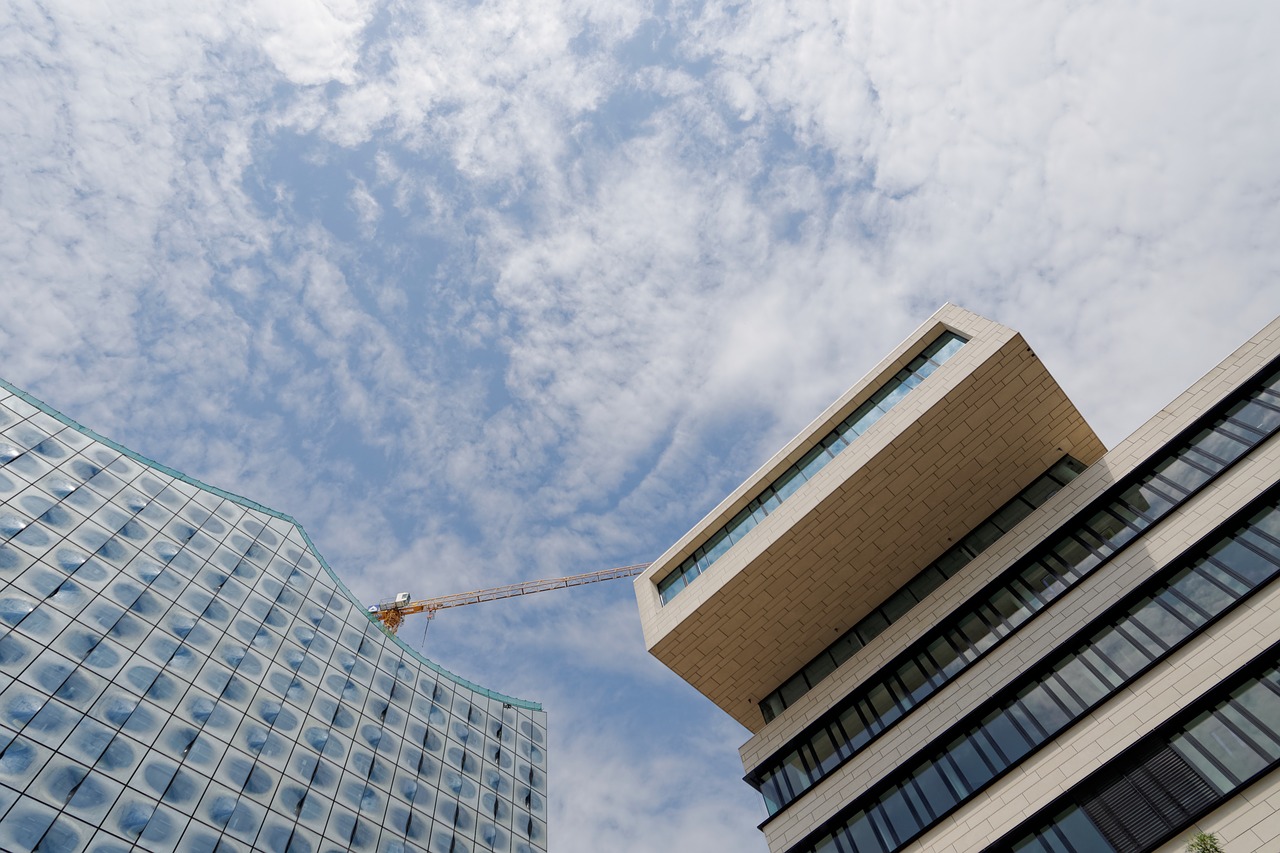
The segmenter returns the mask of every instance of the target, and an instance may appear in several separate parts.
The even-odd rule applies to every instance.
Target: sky
[[[1020,329],[1108,445],[1116,443],[1280,311],[1280,4],[1241,0],[845,1],[617,0],[212,0],[194,5],[141,0],[8,0],[0,15],[0,376],[139,453],[296,517],[360,598],[421,597],[653,560],[945,301]],[[401,636],[445,667],[485,686],[543,703],[551,716],[550,844],[557,853],[762,851],[763,804],[742,781],[736,750],[748,733],[646,654],[628,581],[453,610],[403,627]]]

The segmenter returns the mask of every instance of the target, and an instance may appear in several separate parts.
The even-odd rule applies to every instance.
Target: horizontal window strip
[[[1082,472],[1086,466],[1069,456],[1065,456],[1015,497],[978,525],[958,543],[922,570],[881,605],[873,610],[781,686],[759,703],[765,722],[769,722],[813,688],[858,651],[921,601]]]
[[[674,570],[657,582],[661,604],[669,602],[808,480],[821,470],[844,449],[960,349],[968,340],[949,330],[941,335],[802,457],[779,476],[730,521],[711,536]]]
[[[1046,659],[926,748],[901,771],[854,802],[791,853],[889,853],[901,849],[1052,739],[1100,706],[1280,575],[1280,513],[1276,489],[1248,511],[1248,520],[1227,525],[1232,532],[1188,553],[1076,635],[1067,650]],[[1214,589],[1217,596],[1193,606],[1188,595],[1203,589]],[[1227,771],[1223,777],[1238,780],[1241,771]]]
[[[1024,558],[924,636],[749,774],[745,779],[762,793],[770,818],[815,785],[1036,614],[1065,593],[1259,443],[1280,428],[1280,374],[1272,365],[1262,378],[1246,386],[1202,418],[1170,446],[1075,516],[1043,547]]]
[[[1017,830],[988,847],[984,853],[1127,853],[1154,849],[1188,829],[1197,820],[1228,801],[1255,780],[1280,767],[1280,650],[1274,647],[1206,698],[1201,700],[1067,792]]]

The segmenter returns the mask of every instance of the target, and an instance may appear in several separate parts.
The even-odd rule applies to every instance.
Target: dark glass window
[[[849,807],[862,809],[873,826],[882,820],[892,839],[889,849],[897,849],[970,794],[1015,765],[1025,755],[1124,688],[1145,669],[1140,666],[1119,679],[1111,656],[1126,654],[1124,641],[1143,636],[1152,641],[1151,663],[1171,652],[1194,630],[1202,630],[1210,621],[1207,612],[1175,594],[1174,588],[1208,551],[1250,559],[1249,555],[1224,547],[1224,543],[1260,533],[1280,512],[1272,505],[1266,514],[1254,516],[1254,523],[1194,552],[1157,573],[1129,598],[1095,620],[1104,627],[1093,631],[1085,644],[1042,662],[977,711]],[[1265,720],[1280,718],[1280,684],[1261,680],[1248,708],[1243,693],[1192,720],[1170,743],[1179,757],[1161,779],[1196,772],[1201,788],[1226,792],[1245,783],[1280,758],[1280,735],[1268,730]],[[1018,849],[1071,843],[1069,832],[1088,834],[1087,826],[1073,820],[1074,829],[1053,827],[1038,832]],[[1236,605],[1280,574],[1280,563],[1267,562],[1271,573],[1256,576]],[[958,771],[953,787],[958,797],[940,787],[938,769],[948,766]],[[837,817],[821,837],[838,836],[851,826]],[[1179,782],[1173,787],[1194,799],[1196,787]],[[1123,797],[1117,788],[1098,796]],[[1117,821],[1138,820],[1121,814]],[[1102,827],[1104,837],[1112,830]]]

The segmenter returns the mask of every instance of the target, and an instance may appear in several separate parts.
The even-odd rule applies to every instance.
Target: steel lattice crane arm
[[[367,609],[370,615],[379,620],[394,635],[406,615],[425,612],[429,618],[442,609],[502,599],[616,579],[634,577],[650,566],[650,562],[565,577],[535,580],[418,600],[410,600],[408,593],[402,593],[393,600],[382,602]]]

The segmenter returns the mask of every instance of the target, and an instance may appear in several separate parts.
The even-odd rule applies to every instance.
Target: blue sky
[[[652,560],[939,305],[951,300],[1022,330],[1108,443],[1119,440],[1280,310],[1279,6],[1250,2],[951,2],[703,2],[218,0],[192,7],[146,0],[13,0],[0,11],[0,375],[106,435],[157,460],[296,516],[356,593],[371,601],[407,589],[418,597]],[[747,734],[645,655],[627,582],[444,612],[427,632],[426,654],[471,680],[544,703],[552,716],[552,844],[555,851],[763,851],[755,826],[764,809],[741,781],[735,749]]]

